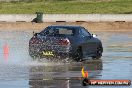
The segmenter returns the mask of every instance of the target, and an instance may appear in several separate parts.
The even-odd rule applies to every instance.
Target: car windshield
[[[74,35],[76,33],[76,29],[72,27],[51,27],[46,29],[44,29],[46,30],[40,33],[42,33],[50,35]]]

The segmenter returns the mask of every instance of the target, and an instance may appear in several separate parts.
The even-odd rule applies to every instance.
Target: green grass
[[[41,12],[50,14],[55,13],[61,13],[72,14],[70,13],[77,14],[90,14],[92,13],[99,14],[97,13],[102,14],[131,14],[132,12],[132,0],[72,0],[74,1],[68,0],[27,0],[29,1],[13,2],[0,2],[0,14],[30,14],[34,13],[33,14],[38,11]]]

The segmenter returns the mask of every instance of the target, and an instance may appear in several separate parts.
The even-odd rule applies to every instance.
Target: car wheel
[[[30,50],[29,54],[34,60],[36,57],[36,55],[32,52]]]
[[[33,59],[38,58],[41,56],[37,53],[29,49],[29,54]]]
[[[80,61],[82,61],[83,57],[83,53],[81,48],[78,48],[75,55],[75,60],[79,62]]]
[[[103,50],[102,47],[98,47],[97,50],[96,57],[94,58],[98,59],[101,58]]]

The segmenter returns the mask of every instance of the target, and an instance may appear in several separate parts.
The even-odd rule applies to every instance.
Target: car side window
[[[87,31],[85,30],[87,29],[81,28],[81,30],[80,30],[82,35],[85,37],[86,36],[91,36],[91,34]]]

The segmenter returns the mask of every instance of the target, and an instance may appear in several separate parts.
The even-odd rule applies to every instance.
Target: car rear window
[[[59,34],[64,34],[69,35],[73,35],[73,30],[72,29],[60,28],[59,30]]]
[[[75,33],[75,29],[73,28],[63,28],[59,27],[61,28],[58,27],[57,28],[53,28],[49,29],[49,34],[62,35],[74,35]]]

